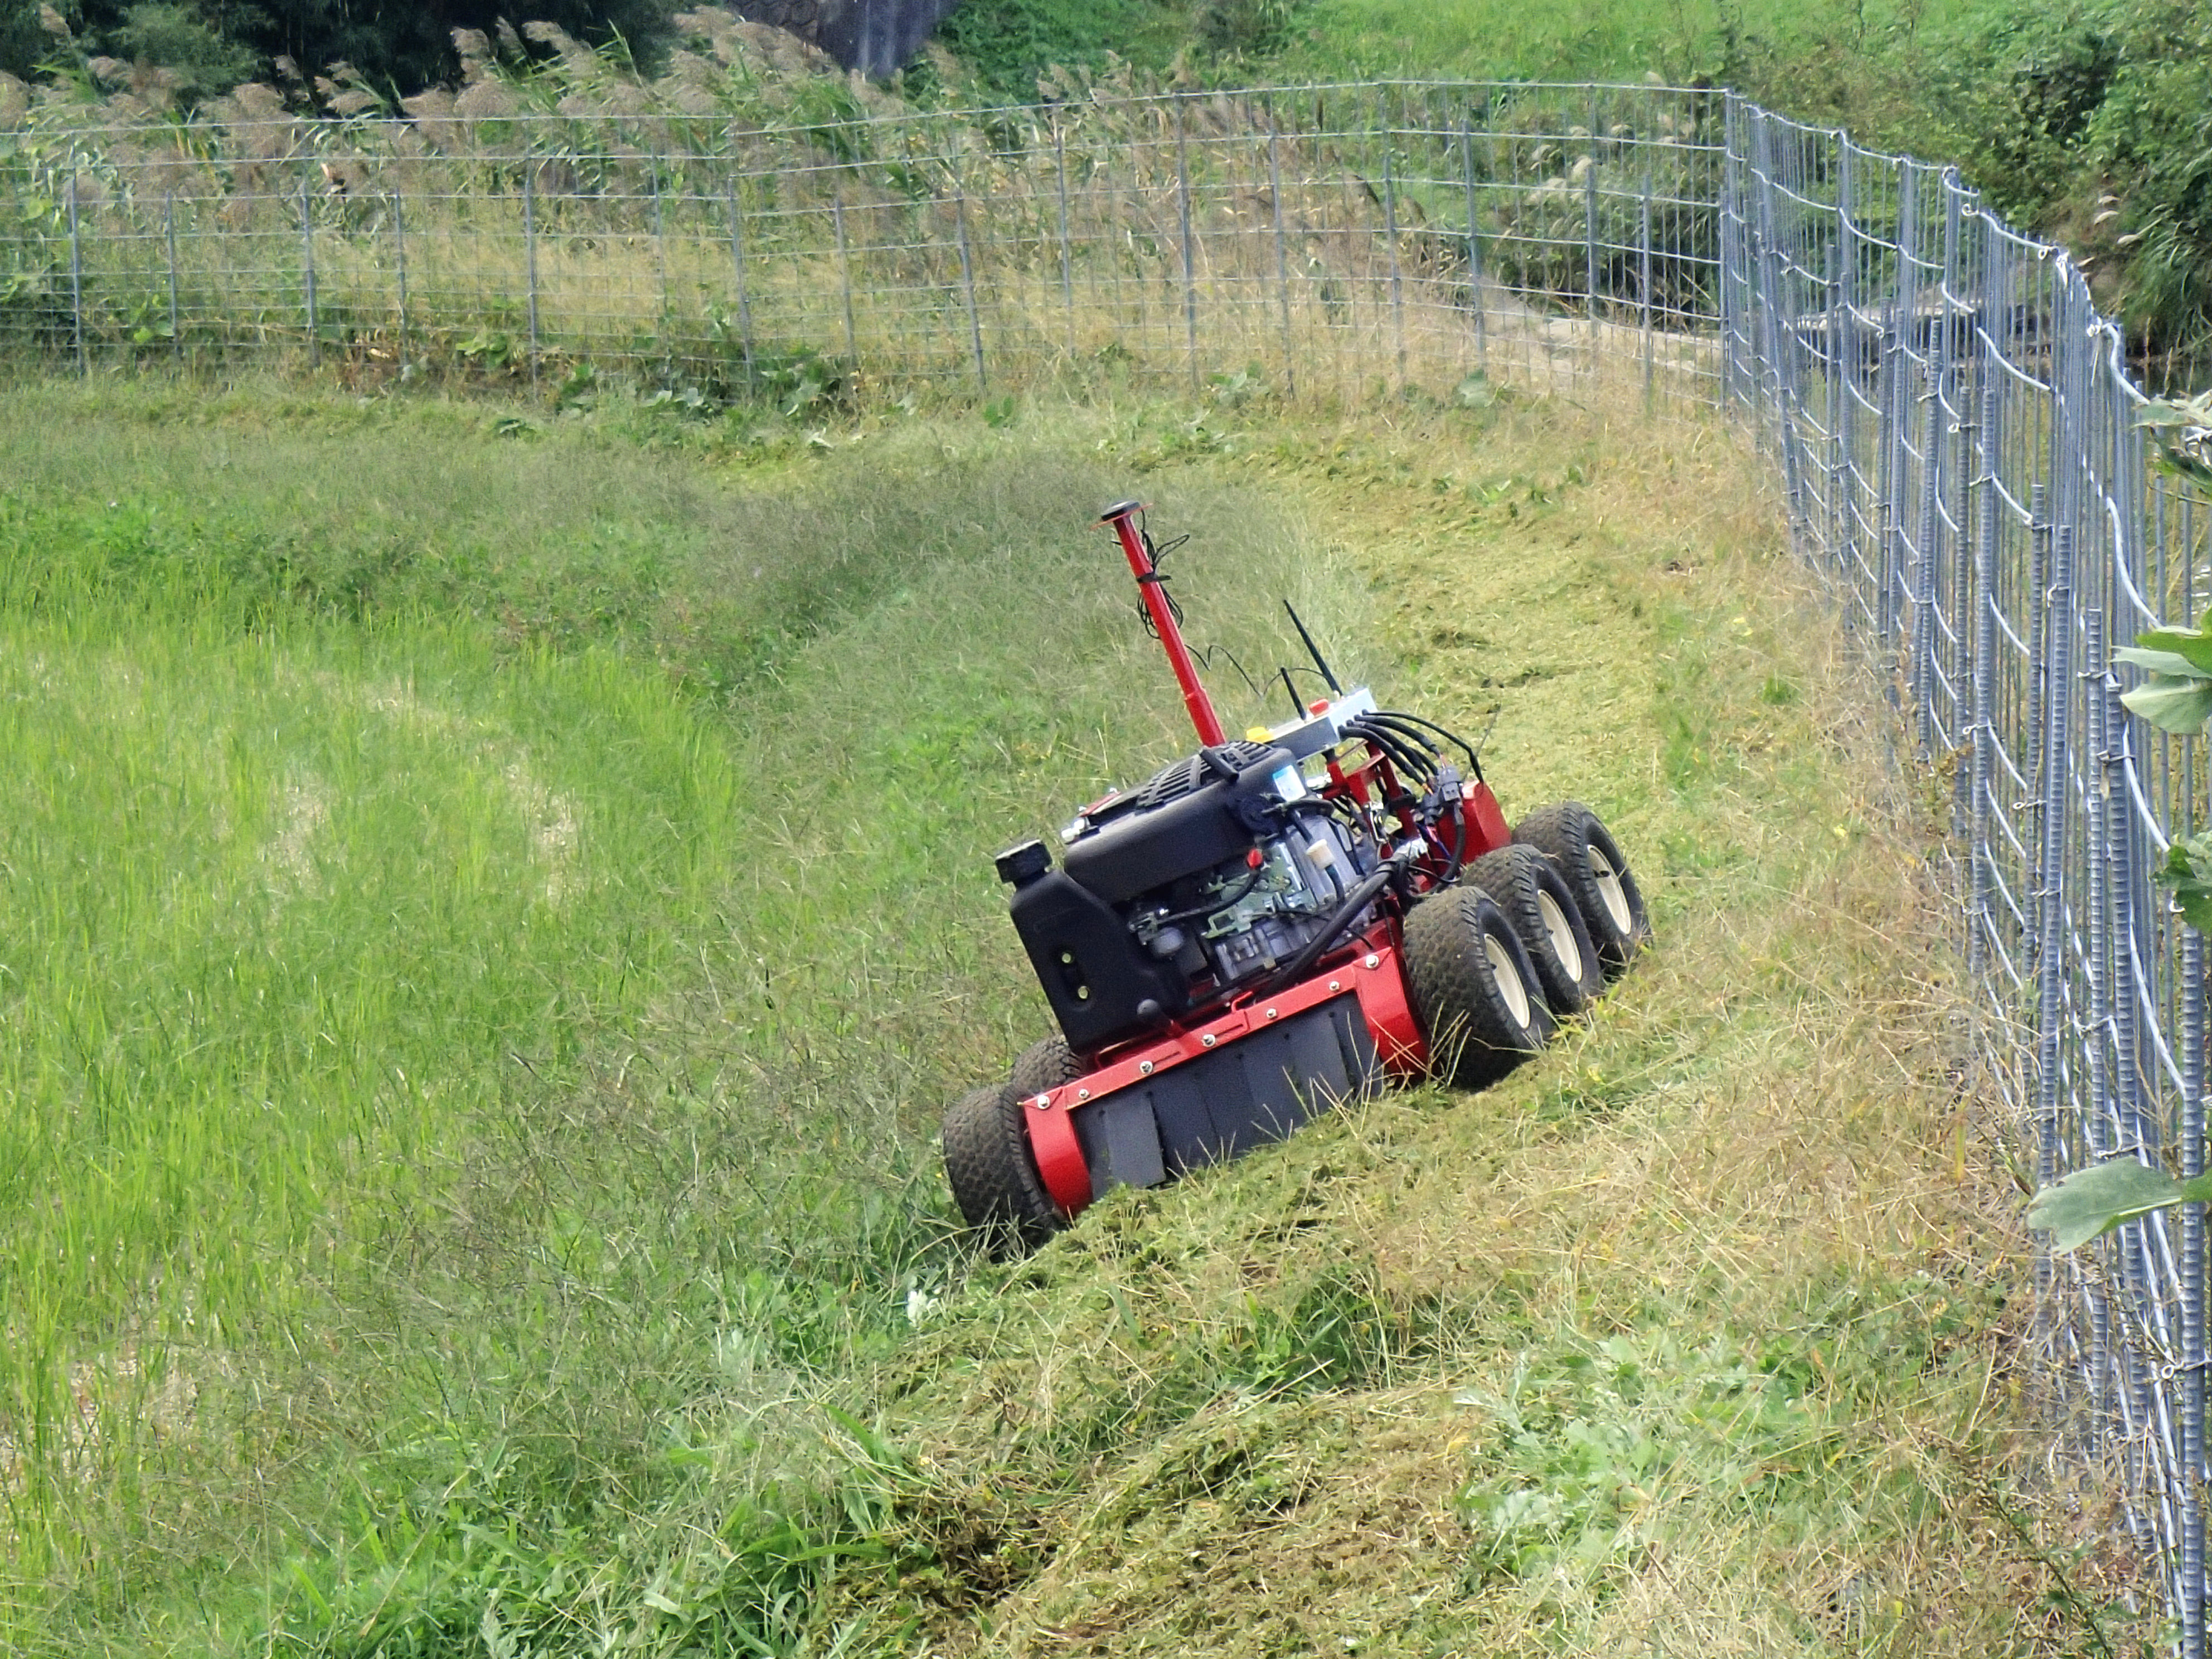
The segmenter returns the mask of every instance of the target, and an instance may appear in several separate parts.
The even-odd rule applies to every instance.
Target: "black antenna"
[[[1285,607],[1322,677],[1334,696],[1342,696],[1343,690],[1316,644],[1312,637],[1289,600],[1285,599]]]
[[[1278,669],[1284,686],[1293,705],[1294,720],[1303,720],[1308,718],[1309,712],[1299,697],[1291,677],[1291,670],[1286,666]]]

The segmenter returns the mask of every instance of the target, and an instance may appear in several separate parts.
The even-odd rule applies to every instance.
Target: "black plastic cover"
[[[1113,1185],[1155,1186],[1194,1167],[1234,1158],[1258,1145],[1285,1138],[1316,1112],[1379,1085],[1382,1074],[1378,1056],[1356,997],[1346,995],[1251,1033],[1194,1060],[1168,1069],[1145,1083],[1075,1109],[1073,1123],[1091,1173],[1094,1199]]]
[[[1050,872],[1031,881],[1015,892],[1009,905],[1014,924],[1070,1048],[1083,1055],[1148,1030],[1189,1006],[1186,979],[1172,964],[1158,962],[1141,951],[1121,917],[1098,897],[1061,872]]]
[[[1126,904],[1186,877],[1200,874],[1248,854],[1273,818],[1279,799],[1273,781],[1275,772],[1296,763],[1286,750],[1248,742],[1210,750],[1236,769],[1234,781],[1222,780],[1200,755],[1165,769],[1134,794],[1135,806],[1112,816],[1068,845],[1062,862],[1068,875],[1109,904]]]

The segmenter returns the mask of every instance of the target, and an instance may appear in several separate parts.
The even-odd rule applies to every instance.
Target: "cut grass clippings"
[[[1267,408],[1024,407],[988,422],[882,415],[795,446],[609,413],[514,438],[497,410],[247,390],[210,400],[129,385],[15,387],[0,424],[0,666],[15,791],[0,890],[9,1000],[8,1134],[22,1155],[5,1249],[52,1265],[8,1280],[5,1414],[12,1444],[0,1636],[24,1653],[716,1652],[2024,1655],[2125,1647],[2119,1569],[2023,1519],[2022,1242],[1988,1191],[1923,822],[1887,757],[1880,704],[1828,629],[1741,456],[1719,431],[1504,392],[1481,410],[1396,404],[1341,423]],[[1095,507],[1129,492],[1150,500],[1196,635],[1261,672],[1293,657],[1281,596],[1384,698],[1475,734],[1510,817],[1570,795],[1604,813],[1637,864],[1659,940],[1594,1014],[1502,1085],[1383,1095],[1176,1188],[1113,1194],[1031,1261],[992,1267],[957,1246],[933,1145],[937,1109],[1045,1029],[988,859],[1189,743]],[[1267,712],[1219,659],[1209,675],[1237,725]]]

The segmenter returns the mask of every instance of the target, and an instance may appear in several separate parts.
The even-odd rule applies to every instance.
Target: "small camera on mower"
[[[1366,687],[1342,688],[1294,610],[1291,617],[1328,693],[1285,723],[1230,740],[1198,674],[1138,501],[1105,509],[1200,739],[1197,752],[1082,808],[1062,831],[1060,866],[1042,840],[1025,840],[996,855],[1015,927],[1060,1029],[1021,1055],[1007,1081],[966,1094],[945,1115],[942,1142],[950,1184],[965,1221],[996,1255],[1040,1245],[1113,1185],[1153,1186],[1288,1135],[1317,1110],[1389,1081],[1431,1077],[1468,1088],[1492,1082],[1545,1044],[1560,1019],[1582,1011],[1650,939],[1645,905],[1626,860],[1597,816],[1575,801],[1540,808],[1510,829],[1472,744],[1428,719],[1380,708]]]

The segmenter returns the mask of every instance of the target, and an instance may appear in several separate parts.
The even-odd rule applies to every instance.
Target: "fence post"
[[[1861,478],[1857,434],[1859,398],[1855,379],[1860,372],[1861,351],[1856,309],[1857,236],[1854,147],[1846,140],[1842,145],[1838,165],[1837,259],[1832,299],[1835,320],[1831,337],[1838,392],[1835,430],[1841,465],[1840,537],[1835,550],[1839,564],[1847,560],[1855,565],[1860,557],[1859,514],[1855,510]]]
[[[1986,918],[1991,870],[1989,844],[1996,738],[1992,723],[1993,659],[1996,646],[1996,553],[1998,498],[1995,476],[1998,395],[1994,378],[1982,384],[1978,438],[1981,458],[1970,487],[1975,495],[1973,559],[1974,619],[1972,638],[1972,757],[1970,769],[1969,848],[1967,970],[1970,985],[1978,986],[1986,959]]]
[[[1278,278],[1278,294],[1285,364],[1286,396],[1296,398],[1296,366],[1292,332],[1291,301],[1288,282],[1286,242],[1279,155],[1279,141],[1270,100],[1265,102],[1267,127],[1267,150],[1273,234]]]
[[[1185,113],[1182,94],[1176,94],[1174,101],[1178,192],[1187,349],[1192,391],[1195,396],[1200,389],[1196,327],[1197,305]]]
[[[663,372],[665,375],[672,366],[670,343],[671,308],[669,300],[667,252],[662,191],[659,173],[660,157],[649,158],[648,166],[659,286],[659,309],[656,331],[663,361]]]
[[[1647,157],[1642,181],[1638,246],[1639,272],[1639,304],[1644,371],[1644,400],[1648,411],[1652,400],[1654,387],[1654,344],[1651,259],[1653,190],[1650,169]]]
[[[535,164],[526,155],[523,167],[522,183],[523,226],[526,246],[526,277],[529,353],[532,386],[535,391],[539,378],[540,328],[538,252],[535,223]]]
[[[2206,1338],[2204,1292],[2206,1246],[2204,1205],[2181,1206],[2179,1217],[2182,1360],[2181,1459],[2181,1553],[2182,1652],[2192,1659],[2206,1651],[2204,1518],[2203,1494]],[[2174,917],[2181,938],[2179,949],[2182,1093],[2179,1128],[2179,1172],[2185,1180],[2199,1177],[2204,1170],[2206,1005],[2204,945],[2197,930]]]
[[[312,193],[303,179],[299,197],[302,239],[302,267],[305,315],[310,368],[319,366],[319,322],[312,228]]]
[[[1829,454],[1826,465],[1824,562],[1839,572],[1843,567],[1843,550],[1850,518],[1846,500],[1851,453],[1844,438],[1844,410],[1850,402],[1843,362],[1842,215],[1838,213],[1838,237],[1826,247],[1823,283],[1826,325],[1822,357],[1827,398],[1826,425]]]
[[[1070,216],[1064,131],[1056,112],[1052,125],[1055,153],[1060,263],[1067,334],[1067,350],[1072,362],[1077,352],[1076,314],[1073,295]]]
[[[2139,1151],[2148,1162],[2156,1164],[2164,1138],[2144,1099],[2139,1053],[2133,895],[2139,874],[2130,820],[2127,714],[2107,649],[2096,656],[2093,694],[2102,704],[2101,795],[2106,935],[2107,993],[2112,1046],[2108,1091],[2116,1132],[2115,1151]],[[2148,1218],[2122,1227],[2117,1239],[2131,1287],[2147,1297],[2156,1296],[2152,1279],[2153,1234],[2166,1224],[2160,1218]],[[2131,1420],[2138,1429],[2151,1420],[2153,1385],[2140,1342],[2125,1344]],[[2133,1474],[2142,1487],[2156,1484],[2153,1470],[2139,1465]],[[2148,1454],[2138,1447],[2131,1455],[2143,1460]]]
[[[1384,191],[1385,232],[1389,251],[1389,270],[1392,300],[1394,343],[1399,386],[1401,391],[1407,381],[1407,349],[1405,338],[1403,289],[1399,245],[1392,136],[1386,127],[1384,141]]]
[[[1462,112],[1462,128],[1468,264],[1471,301],[1474,308],[1478,351],[1478,368],[1486,374],[1488,359],[1486,311],[1476,207],[1476,172],[1473,153],[1471,114]]]
[[[2040,842],[2036,863],[2038,1012],[2036,1030],[2038,1188],[2050,1187],[2057,1178],[2059,1094],[2057,1072],[2066,940],[2064,914],[2065,802],[2069,748],[2073,537],[2071,526],[2058,526],[2051,536],[2051,571],[2044,599],[2043,658],[2038,676],[2037,715],[2041,734]],[[2047,1273],[2048,1252],[2038,1256]]]
[[[1883,541],[1879,637],[1882,648],[1890,647],[1899,624],[1905,568],[1899,545],[1903,535],[1901,511],[1911,400],[1905,382],[1911,358],[1908,344],[1917,307],[1917,234],[1919,168],[1907,163],[1900,168],[1896,241],[1899,273],[1898,289],[1887,308],[1890,322],[1885,351],[1886,381],[1883,401],[1883,469],[1880,520]]]
[[[853,299],[853,277],[841,186],[833,189],[832,219],[840,269],[843,327],[848,362],[858,368],[858,356]],[[964,218],[963,224],[963,273],[969,269]],[[972,282],[969,290],[969,305],[972,320],[974,311]]]
[[[1717,312],[1722,337],[1722,404],[1746,402],[1739,336],[1741,331],[1741,298],[1737,289],[1744,260],[1743,246],[1745,239],[1741,180],[1740,118],[1735,94],[1730,93],[1724,100],[1718,232]]]
[[[83,315],[82,241],[80,221],[77,173],[72,168],[67,187],[67,211],[70,243],[70,270],[73,348],[81,379],[89,375]]]
[[[988,391],[974,278],[973,264],[963,187],[956,185],[956,213],[965,304],[971,339],[971,350],[979,392],[987,395]]]
[[[410,319],[404,214],[404,196],[396,187],[392,195],[396,269],[399,339],[399,363],[403,380],[410,371]]]
[[[751,320],[748,296],[741,215],[738,199],[736,178],[732,176],[726,186],[726,206],[740,331],[740,345],[748,387],[757,382]]]
[[[1597,180],[1600,138],[1598,94],[1595,85],[1590,90],[1589,139],[1584,197],[1587,315],[1594,324],[1596,319],[1598,299],[1597,264]]]
[[[173,349],[173,359],[181,361],[181,342],[179,295],[179,261],[174,216],[174,191],[171,190],[165,194],[165,239],[167,246],[168,319]]]

